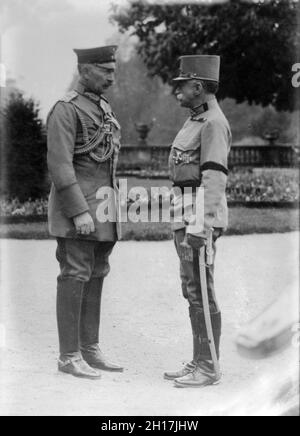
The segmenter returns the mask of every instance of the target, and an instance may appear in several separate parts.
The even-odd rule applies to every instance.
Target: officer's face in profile
[[[175,90],[175,94],[177,99],[180,103],[182,107],[193,108],[197,102],[197,101],[201,95],[202,89],[201,83],[199,81],[193,80],[189,80],[185,81],[179,82],[177,89]]]
[[[84,81],[85,85],[88,89],[90,91],[96,94],[101,94],[103,93],[114,84],[115,78],[115,67],[110,66],[109,68],[104,66],[100,64],[92,64],[82,68],[81,72],[81,76]]]

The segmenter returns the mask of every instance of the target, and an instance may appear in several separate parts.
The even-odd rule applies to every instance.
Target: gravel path
[[[0,415],[21,415],[207,415],[231,413],[236,415],[241,414],[278,413],[280,403],[271,408],[267,400],[280,375],[290,373],[297,364],[297,350],[292,348],[267,360],[253,361],[239,356],[234,345],[234,339],[241,325],[249,320],[280,293],[297,285],[298,279],[297,268],[298,233],[284,234],[234,237],[220,239],[216,270],[216,286],[224,319],[222,349],[222,365],[224,377],[221,385],[200,390],[180,390],[173,387],[172,382],[163,381],[162,375],[165,370],[175,369],[190,359],[192,344],[187,305],[181,296],[177,259],[172,242],[122,242],[116,248],[111,259],[112,271],[105,285],[102,328],[103,350],[127,368],[124,374],[103,373],[101,381],[82,380],[58,373],[56,369],[57,343],[55,312],[55,285],[58,269],[54,255],[55,241],[33,241],[1,240],[1,285],[0,322],[6,327],[6,347],[0,348]]]

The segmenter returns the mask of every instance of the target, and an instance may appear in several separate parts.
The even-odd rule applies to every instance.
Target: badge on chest
[[[191,161],[191,156],[188,152],[184,152],[176,149],[173,149],[173,160],[175,165],[184,164],[189,164]]]

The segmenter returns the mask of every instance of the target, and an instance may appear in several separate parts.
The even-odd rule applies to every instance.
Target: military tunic
[[[77,88],[56,104],[49,114],[47,123],[48,139],[48,166],[52,182],[48,213],[50,234],[59,238],[66,238],[99,241],[116,241],[120,236],[120,228],[118,224],[118,191],[116,179],[116,170],[118,155],[120,147],[120,126],[106,99],[87,92],[79,82]],[[101,202],[106,200],[97,198],[98,189],[110,186],[112,195],[108,198],[109,204],[113,217],[112,222],[100,222],[97,215]],[[88,235],[77,235],[73,221],[74,217],[85,212],[89,212],[94,220],[96,231]]]
[[[197,188],[201,186],[204,190],[204,229],[199,229],[198,236],[205,236],[205,231],[212,228],[226,228],[228,224],[228,211],[225,191],[228,172],[228,156],[231,145],[231,132],[228,122],[218,104],[217,100],[214,98],[203,105],[202,112],[190,116],[176,137],[173,143],[169,161],[170,177],[176,187],[182,188],[187,187]],[[191,204],[181,222],[174,223],[174,230],[185,228],[185,219],[192,221],[194,212]],[[182,207],[183,200],[181,191],[175,190],[175,195],[173,207],[176,216],[176,209]]]

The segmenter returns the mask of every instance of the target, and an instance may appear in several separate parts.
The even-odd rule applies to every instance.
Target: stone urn
[[[150,124],[144,123],[135,123],[135,127],[137,132],[139,136],[138,141],[138,145],[147,145],[147,139],[148,135],[154,124],[154,122],[153,120]]]
[[[275,141],[277,141],[280,135],[280,134],[279,130],[275,129],[276,130],[268,131],[264,132],[264,136],[263,134],[264,139],[268,140],[270,146],[274,146],[275,145]]]

